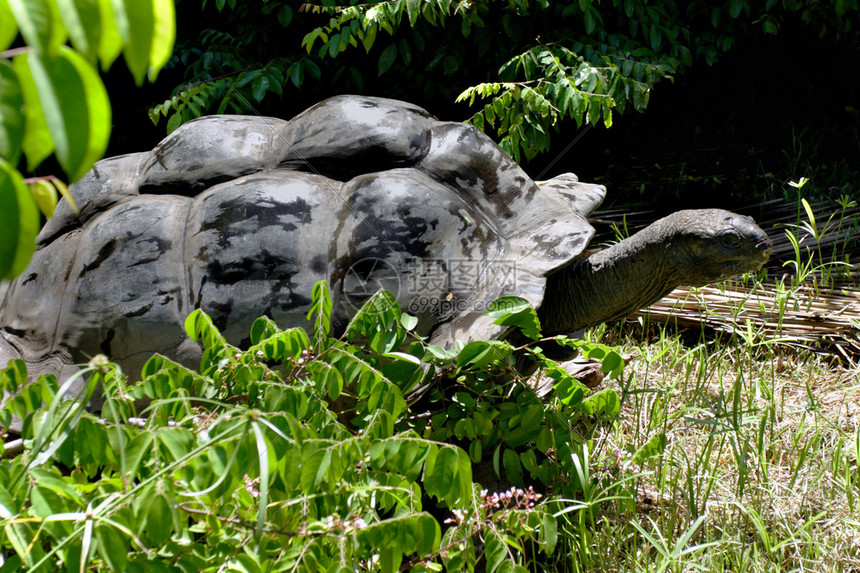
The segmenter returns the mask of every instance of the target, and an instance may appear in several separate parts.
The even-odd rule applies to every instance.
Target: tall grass
[[[617,389],[625,398],[622,418],[615,426],[604,428],[592,465],[605,471],[616,488],[607,486],[571,507],[588,507],[588,518],[564,509],[562,530],[569,545],[558,570],[591,571],[860,571],[860,525],[858,517],[860,430],[860,371],[832,365],[823,357],[777,347],[752,353],[737,338],[699,344],[689,348],[678,337],[660,336],[643,343],[642,332],[612,333],[625,351],[637,355],[625,384]],[[653,457],[642,459],[635,454],[662,434],[666,448]]]
[[[591,446],[591,472],[597,485],[585,499],[559,506],[561,548],[556,566],[557,571],[722,571],[745,572],[798,571],[860,571],[860,367],[838,362],[833,356],[797,348],[781,338],[763,336],[740,325],[733,336],[691,335],[641,322],[596,328],[588,335],[621,346],[622,352],[632,356],[625,379],[617,387],[623,401],[621,420],[605,428]],[[836,254],[815,248],[821,235],[849,224],[840,217],[817,222],[807,201],[800,199],[805,219],[787,230],[796,255],[788,264],[795,273],[782,283],[782,298],[774,312],[805,304],[803,285],[825,286],[848,262],[833,260]]]

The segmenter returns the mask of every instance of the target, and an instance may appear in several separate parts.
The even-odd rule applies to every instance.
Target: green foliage
[[[283,28],[290,27],[293,22],[293,3],[275,1],[266,3],[261,7],[256,4],[218,1],[213,4],[219,12],[229,8],[231,23],[227,32],[205,27],[198,36],[180,44],[168,67],[181,66],[189,82],[176,88],[170,98],[149,110],[149,118],[157,125],[163,116],[167,118],[166,131],[170,132],[183,123],[207,113],[253,113],[255,106],[265,98],[272,95],[282,97],[285,86],[302,87],[308,78],[320,80],[321,70],[315,61],[299,52],[287,57],[279,55],[287,51],[271,47],[281,45],[285,35]],[[199,18],[199,9],[193,9],[187,18],[190,22]],[[205,12],[207,2],[202,3]]]
[[[831,253],[822,252],[821,242],[823,237],[834,233],[839,237],[846,231],[842,228],[847,225],[845,213],[848,208],[857,205],[847,194],[837,201],[842,209],[837,219],[837,213],[832,213],[826,221],[817,221],[811,205],[801,194],[802,189],[810,180],[803,176],[797,182],[791,180],[788,185],[797,190],[798,216],[799,223],[786,225],[794,230],[786,229],[785,233],[794,252],[794,258],[786,260],[782,266],[794,269],[790,279],[790,288],[795,289],[803,285],[811,285],[816,292],[820,286],[831,287],[835,276],[840,274],[849,275],[852,266],[837,252],[837,248],[835,244]],[[785,287],[785,277],[779,281],[781,287]],[[810,246],[809,241],[802,245],[805,239],[811,240],[814,246]],[[801,220],[801,207],[802,207],[805,220]]]
[[[314,288],[312,336],[300,328],[281,330],[268,318],[254,322],[247,351],[229,345],[204,313],[195,310],[185,323],[188,334],[205,348],[198,372],[156,355],[145,364],[140,382],[130,385],[117,367],[98,357],[74,377],[86,381],[79,397],[65,398],[74,379],[61,386],[52,375],[28,384],[24,363],[16,359],[0,375],[0,389],[16,394],[4,407],[0,420],[7,424],[12,413],[23,420],[24,453],[0,461],[0,541],[7,563],[33,570],[81,569],[124,571],[160,570],[339,571],[346,565],[372,571],[523,571],[553,553],[557,540],[556,517],[531,487],[492,494],[479,486],[498,482],[492,471],[514,484],[531,483],[571,496],[592,487],[576,477],[595,422],[618,416],[618,397],[608,389],[592,396],[558,366],[535,355],[557,384],[545,402],[512,373],[513,349],[505,342],[476,342],[450,354],[430,347],[418,338],[408,342],[410,321],[389,292],[381,291],[360,310],[341,339],[328,338],[331,301],[325,283]],[[101,384],[106,402],[99,417],[81,407]],[[497,305],[497,318],[517,322],[526,309],[508,304],[510,315],[501,314]],[[611,350],[573,341],[589,352]]]
[[[328,92],[363,91],[371,82],[380,93],[393,93],[414,100],[416,92],[424,90],[423,99],[446,98],[479,106],[467,121],[498,136],[502,147],[518,161],[548,150],[552,132],[563,120],[611,126],[614,114],[646,109],[653,86],[688,70],[697,60],[712,65],[745,34],[778,34],[784,20],[800,19],[804,25],[832,38],[856,34],[857,2],[754,2],[738,0],[723,3],[627,0],[563,2],[527,0],[461,2],[449,0],[395,0],[304,3],[296,13],[291,2],[271,0],[258,7],[236,2],[215,2],[222,20],[201,32],[198,39],[179,50],[173,63],[186,67],[189,82],[152,114],[170,115],[168,129],[196,115],[195,107],[248,113],[269,94],[281,95],[288,84],[307,90],[305,71],[316,82],[329,81]]]
[[[36,199],[21,187],[22,179],[16,169],[23,154],[31,171],[53,153],[70,180],[78,179],[104,154],[110,134],[111,110],[106,90],[99,77],[96,66],[107,69],[121,52],[138,85],[148,76],[153,81],[172,53],[175,30],[173,0],[40,0],[36,1],[0,0],[0,19],[3,23],[0,39],[0,197],[3,213],[0,255],[0,278],[12,277],[23,269],[33,250],[35,233],[39,222],[34,200],[48,217],[53,210],[57,191],[64,192],[65,187],[43,177],[32,191]],[[9,49],[19,34],[25,45]]]
[[[34,200],[28,193],[20,174],[7,163],[0,160],[0,218],[0,278],[15,276],[25,268],[34,250],[39,224],[38,212]]]

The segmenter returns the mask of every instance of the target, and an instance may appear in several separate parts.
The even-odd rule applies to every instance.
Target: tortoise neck
[[[682,282],[680,274],[672,263],[665,230],[657,223],[620,242],[587,258],[576,260],[570,265],[548,277],[544,302],[538,312],[545,336],[569,333],[627,316],[636,310],[652,304],[670,292]]]

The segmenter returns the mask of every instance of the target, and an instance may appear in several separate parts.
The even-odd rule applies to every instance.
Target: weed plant
[[[847,228],[853,226],[856,232],[857,221],[846,220],[845,211],[857,204],[847,195],[842,196],[836,201],[842,212],[831,214],[823,224],[817,220],[808,200],[800,195],[801,190],[809,180],[803,176],[798,182],[792,181],[788,184],[798,190],[798,209],[803,209],[803,214],[798,213],[798,223],[789,225],[785,233],[793,248],[794,258],[785,262],[784,266],[792,268],[793,272],[790,278],[790,288],[796,288],[802,285],[810,286],[816,291],[821,287],[832,288],[837,277],[848,275],[851,267],[845,256],[846,240],[834,242],[831,252],[825,254],[821,245],[823,238],[832,233],[838,238],[851,235]],[[780,279],[780,285],[784,287],[784,279]],[[804,241],[813,245],[801,245]]]

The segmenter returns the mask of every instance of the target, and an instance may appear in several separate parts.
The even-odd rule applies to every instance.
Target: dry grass
[[[778,285],[763,283],[754,283],[750,285],[730,284],[713,287],[692,288],[686,287],[679,288],[647,309],[638,312],[633,316],[658,323],[672,322],[678,326],[699,328],[702,324],[713,330],[755,337],[760,341],[773,341],[779,338],[785,344],[816,351],[824,351],[836,353],[849,364],[854,364],[860,357],[860,291],[845,288],[825,289],[805,286],[790,290]]]
[[[588,534],[593,551],[585,556],[582,547],[570,548],[573,570],[650,571],[860,571],[860,475],[857,470],[860,447],[860,369],[825,353],[813,353],[779,342],[747,344],[745,337],[711,338],[699,343],[685,343],[683,336],[662,329],[649,336],[640,326],[595,333],[632,356],[621,382],[612,382],[624,400],[621,420],[595,440],[595,466],[616,468],[613,479],[640,474],[626,491],[635,503],[606,502],[600,525]],[[636,451],[662,433],[667,443],[663,453],[646,460],[637,460]],[[604,543],[621,550],[601,551],[594,546]],[[573,539],[584,536],[574,528]]]

